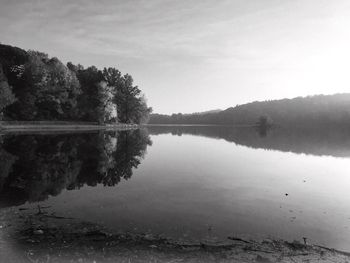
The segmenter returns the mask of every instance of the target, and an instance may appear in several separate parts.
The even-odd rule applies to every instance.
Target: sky
[[[318,94],[328,94],[350,92],[350,1],[344,0],[129,0],[0,0],[0,43],[42,51],[59,58],[63,62],[71,61],[75,64],[80,63],[86,67],[92,65],[99,67],[116,67],[123,73],[131,73],[135,82],[145,94],[154,112],[167,114],[180,112],[187,113],[226,108],[251,101],[288,98]]]

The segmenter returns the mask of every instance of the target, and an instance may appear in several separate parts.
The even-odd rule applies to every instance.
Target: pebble
[[[36,235],[40,235],[44,234],[44,231],[40,229],[39,229],[32,232]]]

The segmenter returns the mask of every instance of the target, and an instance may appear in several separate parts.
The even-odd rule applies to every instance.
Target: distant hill
[[[291,99],[273,100],[259,102],[257,101],[229,108],[225,110],[216,112],[211,112],[200,114],[183,114],[179,113],[170,115],[152,114],[150,119],[149,124],[205,124],[228,125],[252,125],[256,123],[261,116],[267,116],[275,125],[286,126],[339,125],[346,126],[350,126],[350,93],[327,95],[319,95],[304,97],[299,97]]]
[[[185,115],[202,115],[206,114],[217,113],[223,111],[220,109],[213,109],[215,110],[210,110],[201,112],[197,112],[189,114],[182,114]]]

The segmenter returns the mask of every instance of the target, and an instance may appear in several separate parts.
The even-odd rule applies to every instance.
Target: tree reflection
[[[2,146],[3,142],[3,138],[0,137],[0,181],[0,193],[1,193],[5,183],[12,169],[12,166],[16,160],[16,158],[14,155],[10,154],[4,150]]]
[[[315,126],[311,127],[290,127],[286,128],[275,125],[271,129],[267,124],[255,127],[214,126],[149,126],[148,129],[151,135],[169,134],[184,135],[189,134],[198,136],[202,136],[210,138],[219,138],[237,144],[246,146],[252,148],[257,148],[269,150],[275,150],[287,152],[310,154],[319,156],[326,155],[337,157],[350,157],[350,130],[338,126],[324,127]]]
[[[94,186],[101,184],[108,186],[113,186],[117,184],[123,179],[129,179],[132,175],[133,169],[138,167],[146,153],[147,146],[152,144],[149,136],[144,130],[134,130],[130,131],[108,132],[62,135],[31,135],[9,136],[4,138],[0,147],[0,205],[4,206],[21,204],[27,201],[31,202],[44,200],[51,196],[57,195],[64,189],[70,190],[79,188],[85,185]]]
[[[78,187],[85,184],[92,186],[99,184],[102,184],[106,186],[112,186],[118,184],[122,178],[124,179],[128,179],[132,176],[133,168],[137,168],[146,153],[147,146],[152,144],[149,135],[143,130],[135,130],[131,131],[121,131],[116,134],[104,133],[100,133],[96,135],[89,134],[87,139],[88,143],[84,143],[80,150],[80,159],[84,161],[77,181],[78,185],[71,186],[70,189]]]

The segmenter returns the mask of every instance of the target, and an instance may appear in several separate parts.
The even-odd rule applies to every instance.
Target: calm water
[[[246,128],[235,129],[228,127],[174,127],[164,126],[131,131],[73,134],[47,134],[3,135],[0,150],[0,208],[12,206],[24,207],[47,206],[58,215],[67,216],[101,224],[112,230],[158,234],[175,239],[196,240],[206,239],[225,240],[228,235],[257,239],[270,237],[301,241],[306,236],[310,242],[350,251],[350,133],[332,130],[289,130],[277,129],[267,132]]]

